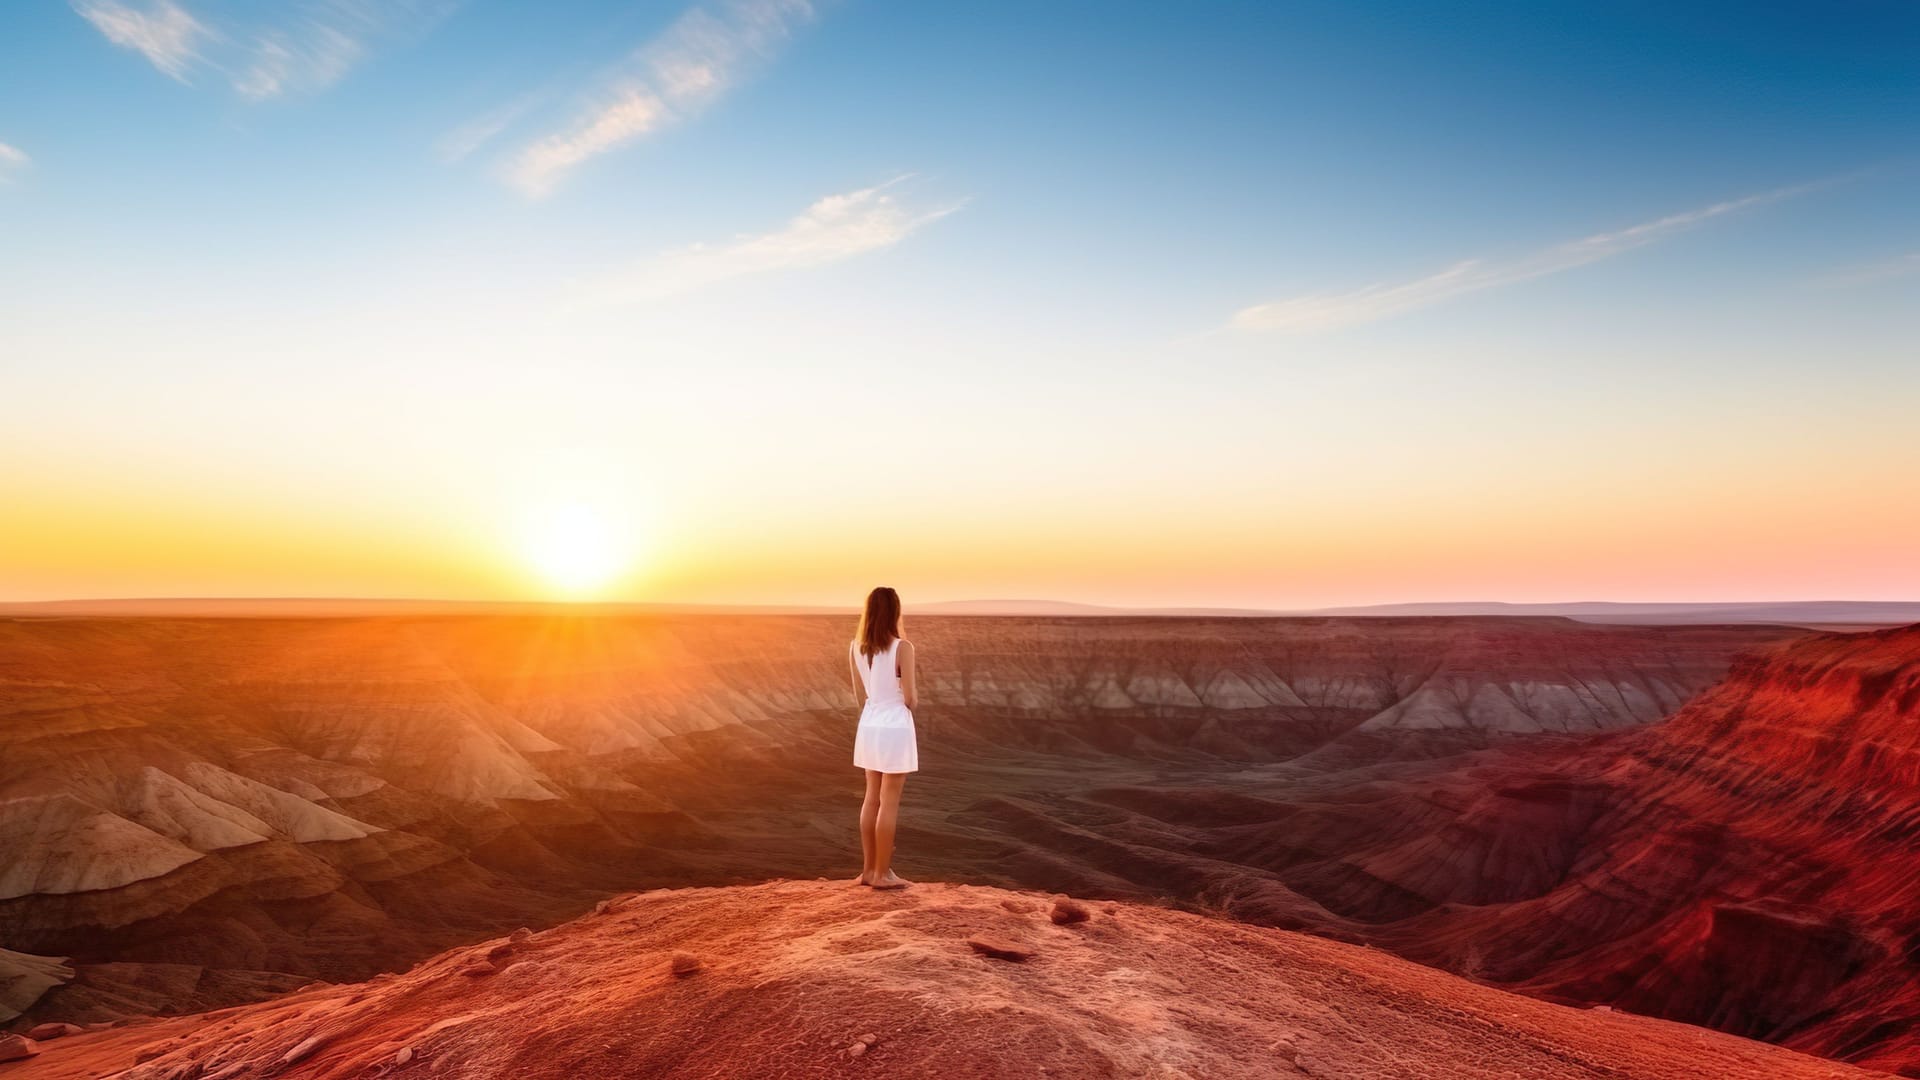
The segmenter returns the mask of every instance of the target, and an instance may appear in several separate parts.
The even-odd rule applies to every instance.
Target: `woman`
[[[849,655],[853,690],[861,708],[853,755],[854,764],[865,771],[866,790],[860,820],[864,867],[856,883],[880,889],[900,888],[910,884],[896,875],[891,866],[900,796],[907,774],[917,770],[917,745],[912,711],[918,702],[914,646],[900,637],[901,607],[896,591],[882,586],[870,591]]]

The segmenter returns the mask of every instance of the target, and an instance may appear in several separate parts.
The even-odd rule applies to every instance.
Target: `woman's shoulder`
[[[914,651],[914,646],[911,640],[903,637],[896,639],[897,647],[900,652],[910,653]]]

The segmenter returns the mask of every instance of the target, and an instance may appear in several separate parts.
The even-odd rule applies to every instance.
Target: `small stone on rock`
[[[281,1064],[286,1065],[294,1064],[310,1056],[326,1044],[331,1036],[324,1034],[309,1037],[296,1045],[282,1057]]]
[[[856,1038],[860,1042],[865,1043],[870,1045],[877,1044],[878,1040],[878,1035],[869,1033],[860,1035]]]
[[[1077,901],[1063,897],[1056,899],[1050,913],[1051,921],[1058,925],[1067,925],[1087,921],[1090,916],[1086,907]]]
[[[1036,955],[1035,951],[995,938],[983,935],[968,938],[968,945],[975,951],[987,957],[1014,962],[1024,962]]]
[[[498,974],[499,968],[489,960],[478,960],[468,965],[461,970],[460,975],[471,977],[482,977]]]
[[[26,1037],[32,1040],[41,1041],[47,1041],[70,1035],[82,1034],[84,1029],[74,1024],[59,1022],[51,1022],[38,1025],[26,1032]]]
[[[0,1034],[0,1062],[22,1060],[37,1055],[39,1050],[31,1039],[15,1034]]]
[[[670,971],[674,976],[683,978],[696,973],[702,969],[702,963],[699,958],[687,953],[677,953],[672,956],[670,963]]]
[[[415,1051],[412,1046],[403,1046],[395,1055],[393,1060],[395,1065],[404,1065],[410,1062],[414,1058]]]

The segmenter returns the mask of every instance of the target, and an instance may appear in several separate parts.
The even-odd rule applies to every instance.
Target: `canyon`
[[[1913,885],[1920,629],[1832,635],[1774,626],[1606,626],[1532,617],[1123,618],[940,616],[908,620],[925,659],[921,773],[908,783],[899,862],[908,877],[1176,906],[1217,920],[1363,944],[1533,998],[1678,1020],[1873,1067],[1920,1076]],[[95,1023],[225,1008],[312,984],[370,979],[519,926],[552,927],[628,890],[843,876],[857,863],[845,618],[813,615],[540,615],[309,618],[0,618],[0,1024]]]

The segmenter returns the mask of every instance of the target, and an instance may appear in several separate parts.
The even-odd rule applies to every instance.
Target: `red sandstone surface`
[[[12,1080],[301,1077],[305,1080],[441,1076],[488,1080],[605,1080],[641,1076],[704,1078],[823,1076],[927,1077],[1418,1078],[1842,1078],[1872,1074],[1737,1037],[1623,1013],[1568,1008],[1504,993],[1364,948],[1143,905],[1096,903],[1085,922],[1055,925],[1045,896],[980,887],[924,884],[890,894],[827,881],[641,893],[551,930],[485,941],[367,983],[313,988],[251,1006],[61,1038],[43,1045],[38,1057],[0,1069]],[[1006,960],[969,947],[984,936],[1008,943],[1026,959]],[[691,972],[675,972],[676,955],[695,961]]]

